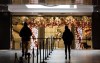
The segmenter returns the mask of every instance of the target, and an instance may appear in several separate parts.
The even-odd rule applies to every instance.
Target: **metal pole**
[[[33,50],[32,54],[33,52],[33,63],[34,63],[34,47]]]
[[[52,52],[52,44],[53,40],[52,42],[52,36],[51,39],[51,54]]]
[[[47,58],[47,40],[46,38],[45,50],[45,61]]]
[[[54,37],[53,39],[53,51],[54,49]]]
[[[50,53],[52,53],[52,41],[50,37],[51,42],[50,40]]]
[[[56,48],[56,41],[54,44],[55,50]],[[54,38],[54,42],[56,39],[57,38]]]
[[[50,54],[50,37],[49,39],[49,56]]]
[[[40,43],[40,63],[41,61],[41,41]]]
[[[52,38],[50,38],[51,40],[51,54],[52,52]]]
[[[23,57],[20,57],[19,62],[19,63],[23,63]]]
[[[44,61],[44,39],[43,41],[43,63]]]
[[[30,53],[26,53],[28,54],[28,63],[30,63]]]
[[[14,63],[16,63],[16,61],[18,61],[17,53],[15,53],[15,58]]]
[[[38,63],[38,44],[37,46],[37,63]]]
[[[47,40],[47,58],[49,54],[48,51],[49,51],[48,46],[48,37]]]
[[[44,39],[43,41],[43,62],[40,63],[48,63],[44,61],[45,60],[44,57]]]

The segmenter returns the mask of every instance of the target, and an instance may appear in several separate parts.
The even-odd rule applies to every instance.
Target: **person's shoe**
[[[25,59],[27,59],[27,52],[25,55]]]
[[[69,54],[69,61],[71,57],[70,56]]]
[[[65,59],[67,59],[67,56],[65,56]]]
[[[24,53],[22,53],[22,58],[24,55]]]

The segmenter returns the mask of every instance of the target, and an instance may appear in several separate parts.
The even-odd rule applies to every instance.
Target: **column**
[[[8,13],[8,9],[7,5],[0,5],[0,49],[10,49],[10,32],[11,22],[10,24],[11,20],[11,16],[9,11]],[[0,0],[0,1],[1,1],[2,0]]]
[[[100,49],[100,6],[96,5],[95,7],[94,5],[94,12],[92,14],[92,34],[93,46],[94,49]]]

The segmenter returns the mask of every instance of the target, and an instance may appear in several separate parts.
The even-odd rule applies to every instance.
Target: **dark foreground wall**
[[[94,6],[94,12],[92,14],[92,34],[93,46],[94,49],[100,49],[100,6]]]
[[[10,47],[10,17],[11,17],[9,12],[0,12],[0,49],[9,49]]]
[[[0,4],[7,4],[11,3],[11,0],[0,0]]]

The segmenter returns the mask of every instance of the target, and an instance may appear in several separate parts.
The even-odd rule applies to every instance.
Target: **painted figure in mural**
[[[65,59],[67,59],[67,49],[68,47],[69,59],[70,61],[70,52],[72,41],[74,38],[73,34],[68,27],[69,26],[65,26],[65,31],[63,33],[62,38],[64,42],[65,48]]]
[[[32,34],[32,33],[29,27],[28,28],[28,24],[25,22],[22,29],[21,29],[19,34],[21,38],[22,42],[22,58],[25,54],[25,57],[28,52],[28,46],[30,39],[30,38]]]
[[[32,34],[31,39],[30,49],[34,49],[32,48],[36,49],[33,51],[35,52],[34,55],[36,56],[38,44],[38,29],[35,27],[31,27]]]

